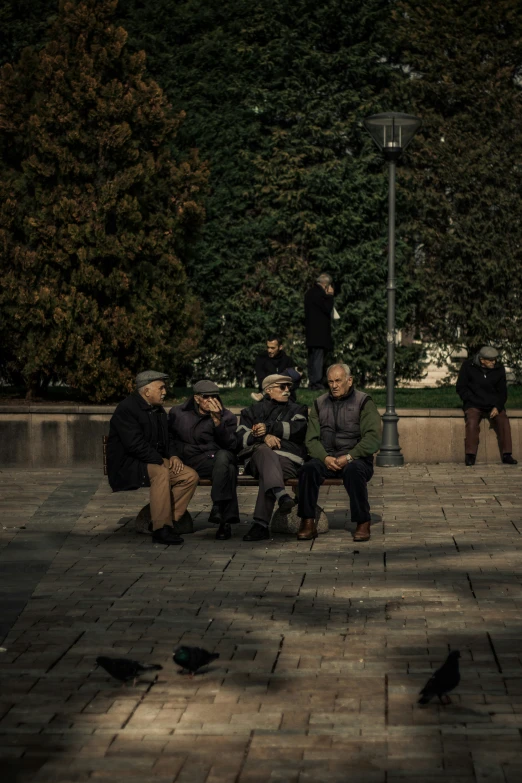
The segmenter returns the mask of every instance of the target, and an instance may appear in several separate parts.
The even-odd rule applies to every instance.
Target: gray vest
[[[361,440],[360,417],[362,407],[369,395],[355,389],[347,398],[337,401],[333,400],[328,392],[316,399],[315,404],[318,410],[320,426],[320,440],[328,455],[337,456],[345,454]]]

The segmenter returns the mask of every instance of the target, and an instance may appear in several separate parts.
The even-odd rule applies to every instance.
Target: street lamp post
[[[395,293],[396,289],[395,272],[395,184],[396,162],[421,125],[421,120],[411,115],[393,112],[372,115],[364,121],[364,125],[384,155],[389,167],[388,232],[388,269],[387,292],[387,369],[386,392],[386,411],[383,417],[383,435],[381,448],[376,460],[376,464],[383,467],[404,465],[404,458],[400,449],[397,423],[399,418],[395,409]]]

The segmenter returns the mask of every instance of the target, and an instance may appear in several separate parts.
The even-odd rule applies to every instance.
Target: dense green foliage
[[[397,60],[412,70],[414,77],[400,82],[401,102],[423,118],[424,126],[411,148],[407,194],[414,208],[408,228],[412,239],[419,247],[413,272],[421,290],[417,317],[426,337],[441,345],[462,345],[471,351],[488,342],[503,348],[506,361],[522,375],[522,334],[519,323],[522,298],[522,217],[520,209],[522,190],[522,20],[519,3],[514,0],[486,0],[482,2],[443,0],[421,3],[411,0],[402,0],[396,5],[390,38],[401,53]]]
[[[18,293],[13,286],[3,295],[12,303],[11,320],[0,321],[0,336],[10,347],[10,371],[45,380],[53,373],[84,386],[98,363],[100,374],[123,372],[154,359],[183,375],[196,348],[195,334],[182,343],[194,303],[184,281],[180,258],[202,309],[202,332],[194,375],[251,382],[254,356],[269,331],[280,331],[290,352],[304,367],[303,294],[320,270],[334,275],[341,321],[334,326],[335,356],[350,362],[360,383],[382,382],[385,363],[387,176],[382,159],[360,123],[365,116],[381,110],[409,111],[423,118],[423,126],[398,166],[397,252],[398,328],[413,329],[440,346],[495,344],[504,348],[506,361],[522,376],[519,315],[522,292],[522,222],[520,217],[522,132],[521,102],[522,24],[518,0],[469,1],[356,0],[261,0],[253,4],[244,0],[119,0],[116,17],[130,35],[118,64],[140,62],[140,82],[148,83],[140,50],[147,54],[147,69],[184,121],[162,137],[180,173],[171,188],[188,200],[192,184],[201,190],[203,180],[190,151],[196,148],[210,170],[205,226],[194,243],[189,241],[201,216],[199,191],[192,222],[180,222],[179,213],[170,215],[176,226],[170,245],[177,271],[172,277],[153,261],[163,304],[151,319],[148,346],[140,349],[113,339],[96,312],[91,331],[67,319],[58,345],[49,307],[42,316],[29,299],[41,278],[31,272]],[[17,184],[18,223],[11,225],[10,255],[0,263],[12,265],[14,240],[43,259],[54,253],[56,239],[28,227],[46,199],[56,207],[61,196],[52,179],[28,166],[32,147],[40,137],[27,121],[37,101],[46,127],[54,127],[53,106],[40,98],[54,84],[47,43],[50,35],[65,46],[66,32],[46,32],[46,18],[57,14],[57,0],[10,0],[0,8],[2,61],[15,61],[28,43],[41,53],[22,58],[16,90],[4,74],[1,98],[19,119],[18,132],[4,137],[2,195],[13,177]],[[398,349],[397,377],[414,377],[420,368],[421,349],[416,345]],[[108,130],[93,113],[84,126],[92,166],[96,136]],[[90,289],[100,311],[118,301],[104,284]],[[118,267],[135,280],[135,265],[114,254],[112,275]],[[165,306],[170,297],[187,304],[168,310],[176,313],[165,334]],[[132,137],[146,156],[151,148],[143,128]],[[64,278],[64,292],[74,283],[68,270],[43,264]],[[51,155],[76,154],[64,136]],[[68,199],[75,200],[75,172],[70,171],[65,187]],[[39,362],[31,364],[19,348],[24,339]],[[91,248],[93,240],[80,232],[77,244]],[[93,344],[100,351],[94,359],[82,346]],[[85,344],[74,343],[73,332],[85,332]],[[46,325],[38,335],[33,326],[43,316]],[[128,185],[143,210],[146,200]]]
[[[71,0],[60,5],[60,13],[49,32],[46,46],[37,51],[27,47],[16,66],[4,65],[0,74],[0,241],[1,245],[0,330],[3,375],[23,379],[32,394],[39,391],[51,381],[62,380],[95,401],[114,398],[131,389],[133,374],[147,366],[163,367],[175,374],[194,358],[198,340],[199,307],[188,288],[180,256],[204,216],[199,195],[207,174],[194,155],[178,164],[170,152],[182,116],[173,114],[159,86],[145,74],[145,55],[127,52],[125,30],[114,22],[115,0]]]
[[[153,5],[134,0],[122,0],[121,9],[135,46],[147,48],[149,68],[166,89],[175,107],[186,110],[188,116],[178,137],[186,148],[197,144],[202,156],[210,162],[211,186],[205,229],[188,270],[205,308],[205,338],[199,371],[224,379],[251,379],[255,352],[273,329],[284,335],[287,349],[304,366],[303,321],[303,294],[320,271],[328,271],[334,276],[341,321],[335,327],[335,356],[350,362],[361,381],[381,379],[385,363],[385,313],[387,181],[383,163],[360,123],[363,117],[383,107],[391,75],[383,60],[378,38],[389,7],[385,0],[331,0],[319,4],[310,0],[261,0],[255,4],[242,0],[217,3],[212,0],[158,0]],[[399,271],[399,326],[411,315],[415,291]],[[417,346],[399,351],[399,373],[407,376],[417,364],[410,359],[419,352]]]

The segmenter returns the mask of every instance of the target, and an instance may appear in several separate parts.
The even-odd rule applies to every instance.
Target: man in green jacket
[[[298,535],[298,540],[308,540],[317,537],[315,511],[321,485],[326,478],[341,478],[350,499],[351,520],[357,525],[353,537],[355,542],[369,541],[371,519],[368,499],[367,484],[373,475],[373,455],[381,446],[381,419],[374,402],[368,395],[355,389],[350,369],[346,364],[336,364],[329,367],[327,375],[329,392],[317,398],[311,410],[305,442],[311,459],[302,466],[299,476],[299,497],[298,514],[302,519]]]

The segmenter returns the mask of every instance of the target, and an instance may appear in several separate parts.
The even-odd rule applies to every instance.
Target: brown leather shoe
[[[314,518],[303,518],[301,521],[299,530],[297,534],[297,540],[308,540],[315,539],[318,535],[318,534]]]
[[[354,533],[353,538],[354,542],[365,542],[369,540],[371,536],[370,529],[371,523],[372,522],[368,521],[363,523],[358,524]]]

